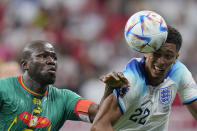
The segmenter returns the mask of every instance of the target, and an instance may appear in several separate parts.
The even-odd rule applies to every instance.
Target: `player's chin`
[[[166,75],[163,75],[166,73],[162,72],[158,72],[152,71],[151,74],[153,78],[158,79],[162,78]]]
[[[56,74],[48,74],[46,78],[45,76],[45,82],[46,80],[48,84],[54,84],[56,79]]]
[[[55,77],[54,79],[50,79],[46,80],[49,82],[46,83],[50,84],[54,84],[55,82]]]

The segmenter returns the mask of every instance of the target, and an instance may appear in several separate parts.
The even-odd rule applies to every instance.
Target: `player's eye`
[[[57,60],[57,57],[55,55],[54,59]]]
[[[47,55],[45,54],[40,54],[36,57],[43,58],[47,58]]]
[[[56,54],[50,54],[50,57],[55,60],[57,60],[57,58]]]
[[[55,56],[51,57],[55,60],[57,60],[57,56]]]
[[[171,55],[165,55],[165,58],[167,59],[171,59],[175,56]]]
[[[47,58],[49,56],[45,54],[42,55],[43,58]]]

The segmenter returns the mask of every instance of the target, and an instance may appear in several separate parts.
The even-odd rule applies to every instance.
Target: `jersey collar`
[[[32,94],[36,96],[42,97],[47,95],[49,88],[48,86],[47,89],[44,94],[40,94],[33,91],[26,87],[23,81],[23,79],[22,75],[20,76],[18,76],[18,80],[21,86],[27,91]]]

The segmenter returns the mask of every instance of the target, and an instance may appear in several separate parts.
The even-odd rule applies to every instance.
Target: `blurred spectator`
[[[4,78],[14,76],[18,76],[22,74],[21,68],[20,67],[18,63],[14,61],[10,61],[8,62],[7,62],[1,64],[0,62],[0,78]]]

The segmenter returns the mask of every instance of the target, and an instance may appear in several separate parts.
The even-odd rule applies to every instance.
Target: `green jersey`
[[[25,86],[22,79],[22,75],[18,77],[13,77],[2,79],[0,81],[0,130],[5,131],[43,131],[52,131],[60,129],[66,120],[79,120],[75,112],[75,106],[78,100],[81,99],[77,94],[69,90],[65,89],[58,89],[49,84],[49,86],[44,94],[39,94],[32,91]]]

